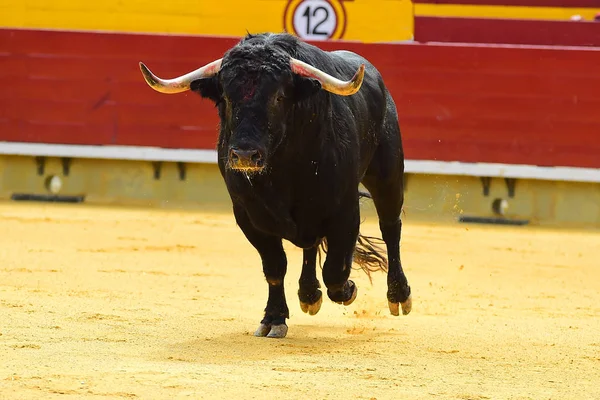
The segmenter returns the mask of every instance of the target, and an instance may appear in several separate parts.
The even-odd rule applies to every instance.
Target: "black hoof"
[[[271,325],[269,324],[264,324],[262,322],[254,333],[254,336],[259,337],[263,337],[267,336],[271,329]]]
[[[300,300],[300,305],[301,309],[304,313],[308,313],[310,315],[315,315],[320,311],[322,303],[322,295],[320,291],[319,292],[320,296],[316,302],[312,304],[308,304],[301,301]]]
[[[395,316],[399,316],[400,315],[399,311],[401,306],[403,315],[408,315],[410,312],[412,308],[412,296],[409,296],[407,300],[405,302],[399,303],[388,302],[389,309],[391,314]]]
[[[285,338],[287,334],[288,328],[285,322],[285,318],[280,318],[274,319],[266,317],[261,321],[259,326],[255,332],[254,331],[254,336],[258,337],[279,338]]]
[[[343,290],[336,292],[332,292],[328,289],[328,297],[333,301],[339,304],[343,304],[343,305],[347,306],[353,303],[357,296],[357,287],[352,280],[348,280],[343,286]]]
[[[268,333],[266,337],[271,338],[285,338],[287,334],[288,328],[286,324],[283,324],[279,325],[272,325],[270,332]]]
[[[395,316],[400,316],[400,308],[401,306],[403,316],[409,314],[412,308],[412,299],[410,286],[406,286],[402,288],[398,285],[390,284],[388,290],[388,294],[387,294],[390,313]]]
[[[299,291],[298,295],[299,297],[301,310],[305,313],[307,313],[310,315],[316,315],[319,311],[321,307],[322,303],[322,292],[318,289],[309,296],[304,295]]]

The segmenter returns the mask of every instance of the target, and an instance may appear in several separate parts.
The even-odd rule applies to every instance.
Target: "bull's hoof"
[[[304,313],[308,313],[310,315],[315,315],[320,311],[322,303],[322,294],[320,290],[316,292],[318,292],[318,296],[319,296],[317,301],[311,304],[305,303],[301,300],[300,301],[300,305],[301,309]]]
[[[348,282],[352,282],[353,287],[353,291],[351,296],[350,299],[347,300],[342,303],[345,306],[351,305],[353,303],[357,296],[357,286],[351,281]]]
[[[400,303],[396,303],[388,301],[388,303],[389,309],[391,314],[395,316],[399,316],[400,305],[401,306],[403,315],[408,315],[410,312],[412,308],[412,297],[410,294],[409,296],[405,302]]]
[[[353,303],[357,296],[357,287],[352,280],[348,280],[344,286],[342,293],[342,295],[345,295],[345,299],[338,299],[339,295],[333,295],[328,289],[328,295],[330,299],[339,304],[344,304],[342,305],[347,306]]]
[[[268,338],[285,338],[287,334],[288,330],[288,326],[285,324],[282,324],[278,325],[272,325],[270,331],[267,335]]]
[[[261,323],[257,329],[254,334],[254,336],[259,337],[264,337],[268,335],[271,329],[271,325],[269,324],[265,324]]]
[[[265,317],[261,322],[254,334],[254,336],[260,337],[279,338],[283,338],[287,335],[288,328],[285,322],[285,318],[277,318]]]

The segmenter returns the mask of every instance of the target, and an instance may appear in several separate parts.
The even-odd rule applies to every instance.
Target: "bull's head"
[[[218,105],[221,122],[221,136],[219,142],[222,154],[226,154],[228,168],[247,172],[260,172],[268,161],[268,157],[279,144],[286,132],[286,117],[293,104],[317,92],[322,89],[337,95],[348,96],[356,93],[360,89],[364,76],[365,66],[361,65],[350,81],[340,80],[311,65],[288,56],[282,52],[275,52],[271,49],[264,49],[262,53],[253,46],[252,55],[248,56],[248,48],[239,50],[236,57],[235,47],[223,58],[212,62],[189,73],[173,79],[161,79],[154,75],[144,64],[140,63],[141,71],[148,85],[158,92],[169,94],[181,93],[190,90],[199,92],[203,97],[211,99]]]

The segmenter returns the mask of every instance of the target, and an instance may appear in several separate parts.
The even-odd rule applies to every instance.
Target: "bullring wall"
[[[376,65],[382,74],[397,104],[408,159],[600,168],[600,144],[595,137],[600,128],[598,88],[600,81],[596,66],[600,65],[600,48],[524,46],[476,46],[468,44],[368,44],[349,42],[322,42],[318,45],[325,50],[348,49],[364,55]],[[141,78],[137,63],[142,60],[157,74],[167,77],[182,74],[220,57],[238,39],[199,36],[147,35],[2,29],[0,35],[3,86],[11,89],[0,94],[0,139],[4,141],[99,145],[157,146],[167,148],[214,149],[218,121],[213,104],[192,93],[169,97],[152,91]]]
[[[464,43],[435,26],[419,30],[427,16],[413,18],[410,1],[386,1],[386,13],[375,13],[364,1],[343,2],[345,30],[340,40],[314,42],[323,49],[350,49],[366,56],[380,69],[398,105],[407,161],[409,201],[428,204],[422,215],[437,215],[445,209],[450,189],[458,183],[463,204],[471,204],[461,211],[489,215],[494,188],[482,195],[480,178],[491,178],[510,201],[515,216],[549,222],[580,221],[600,225],[599,211],[587,202],[598,194],[600,162],[599,127],[600,49],[593,44],[571,43],[567,46],[552,46],[532,39],[525,46],[517,43],[476,44]],[[225,4],[234,17],[229,22],[203,7],[203,2],[120,2],[108,0],[79,6],[67,1],[52,2],[29,1],[3,6],[8,12],[0,14],[0,79],[5,89],[0,96],[0,140],[8,144],[83,145],[69,148],[70,174],[57,167],[55,173],[63,176],[65,193],[85,193],[88,199],[112,199],[159,203],[165,199],[199,201],[207,193],[178,186],[203,181],[192,171],[217,172],[213,167],[200,168],[187,158],[186,178],[181,180],[176,164],[165,162],[164,171],[157,180],[155,163],[147,157],[141,162],[110,160],[106,153],[124,149],[145,154],[153,148],[165,149],[174,162],[182,150],[205,151],[197,161],[213,163],[218,120],[213,105],[193,94],[166,96],[154,92],[142,81],[137,64],[141,59],[157,74],[167,77],[178,75],[220,57],[246,30],[282,30],[286,23],[284,16],[287,2],[262,0],[263,12],[259,16],[238,3]],[[0,196],[5,198],[16,191],[44,191],[43,182],[61,155],[47,156],[44,173],[39,175],[39,155],[22,151],[4,157]],[[574,199],[546,201],[542,207],[539,198],[556,198],[548,189],[530,197],[520,196],[524,187],[533,194],[538,184],[547,188],[550,181],[558,179]],[[521,178],[516,193],[508,194],[503,179]],[[466,18],[457,20],[465,37],[482,29],[465,28]],[[504,21],[501,28],[514,32],[522,21]],[[576,215],[560,205],[573,203],[586,213]],[[560,28],[567,37],[580,28],[563,23]],[[90,148],[104,152],[102,156],[82,155]],[[433,178],[437,192],[422,190]],[[532,8],[509,7],[515,13]],[[93,172],[100,164],[104,165],[101,172]],[[592,197],[574,194],[592,192]],[[372,25],[394,29],[368,28]]]

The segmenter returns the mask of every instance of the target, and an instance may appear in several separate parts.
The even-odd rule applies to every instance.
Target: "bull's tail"
[[[372,277],[370,273],[380,271],[387,272],[388,268],[387,258],[384,254],[385,252],[376,242],[385,244],[382,239],[366,236],[359,234],[354,253],[354,263],[368,275],[370,281],[372,282]],[[323,266],[321,252],[327,253],[327,241],[324,237],[318,248],[319,265]]]
[[[385,251],[375,243],[385,244],[385,242],[378,238],[366,236],[359,234],[354,254],[354,261],[367,275],[372,284],[371,272],[381,271],[386,272],[388,271],[388,263],[387,258],[385,255]]]
[[[354,253],[354,263],[358,265],[367,275],[372,283],[371,273],[379,271],[387,272],[388,268],[388,261],[386,255],[385,257],[386,251],[379,245],[385,245],[385,242],[381,239],[363,235],[359,233]],[[325,237],[321,242],[318,248],[319,263],[322,268],[321,255],[321,251],[327,254],[327,241]],[[362,192],[360,192],[358,196],[363,197],[371,198],[370,194]]]

